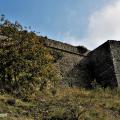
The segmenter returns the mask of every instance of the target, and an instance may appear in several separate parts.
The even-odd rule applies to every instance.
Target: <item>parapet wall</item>
[[[73,46],[69,44],[65,43],[50,39],[45,38],[47,37],[42,37],[43,41],[44,41],[44,45],[51,48],[60,50],[66,52],[73,53],[71,54],[85,55],[86,52],[88,52],[88,51],[85,47],[81,46],[77,47],[79,46]],[[85,52],[83,52],[84,50]]]

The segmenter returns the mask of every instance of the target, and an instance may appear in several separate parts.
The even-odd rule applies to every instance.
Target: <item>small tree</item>
[[[44,47],[42,41],[35,33],[31,32],[27,32],[26,30],[22,30],[22,26],[17,23],[14,24],[8,21],[4,20],[4,21],[5,22],[1,21],[0,30],[0,34],[1,34],[7,37],[6,39],[0,39],[0,84],[0,88],[8,92],[10,92],[23,97],[30,97],[32,94],[33,96],[38,92],[44,90],[47,86],[48,82],[52,87],[56,81],[60,78],[59,74],[56,70],[56,68],[53,63],[53,58],[49,53],[48,49]]]

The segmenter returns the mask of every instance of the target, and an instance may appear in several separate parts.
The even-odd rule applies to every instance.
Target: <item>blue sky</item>
[[[46,36],[49,38],[69,43],[75,45],[84,45],[91,49],[92,49],[99,45],[103,42],[109,38],[109,37],[100,37],[105,35],[100,34],[97,38],[97,34],[103,32],[104,29],[108,27],[109,26],[105,26],[105,24],[103,21],[103,17],[104,19],[112,8],[114,12],[115,11],[113,14],[117,13],[114,9],[117,7],[120,7],[119,0],[0,0],[0,14],[5,14],[5,16],[9,19],[13,21],[17,20],[18,21],[24,26],[31,26],[33,31],[34,30],[41,33],[41,35]],[[117,37],[110,37],[111,40],[112,39]],[[90,40],[94,38],[95,35],[95,40]],[[103,41],[99,40],[101,39],[105,39]],[[107,11],[107,7],[110,10]],[[120,11],[118,9],[118,15]],[[104,31],[105,32],[109,32],[109,28],[108,31]],[[96,32],[94,31],[98,31],[98,33],[94,33]],[[119,39],[118,35],[117,39]],[[107,13],[104,15],[102,14]],[[103,26],[103,28],[100,27]],[[101,29],[101,31],[98,30]],[[110,14],[111,16],[111,11]],[[107,19],[106,22],[107,24]],[[95,41],[98,40],[97,42]]]

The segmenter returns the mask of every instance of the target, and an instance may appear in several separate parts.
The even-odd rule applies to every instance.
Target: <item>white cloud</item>
[[[63,37],[63,42],[65,42],[74,45],[83,45],[87,47],[89,49],[93,49],[97,47],[103,43],[108,40],[120,40],[120,0],[113,0],[112,2],[102,8],[101,10],[97,11],[96,11],[90,15],[89,20],[88,28],[88,32],[86,36],[86,38],[82,39],[82,40],[70,32],[62,33],[61,34]]]
[[[87,47],[92,49],[98,46],[103,43],[107,40],[120,40],[120,0],[114,0],[114,2],[112,2],[112,4],[106,6],[99,11],[96,12],[91,15],[89,20],[88,33],[87,39],[85,44]]]

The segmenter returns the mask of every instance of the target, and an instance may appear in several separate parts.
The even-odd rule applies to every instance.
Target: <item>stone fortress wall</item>
[[[45,46],[55,49],[60,50],[64,52],[72,53],[73,54],[77,54],[82,56],[86,54],[82,54],[85,53],[88,51],[87,48],[86,48],[83,46],[74,46],[69,44],[54,40],[50,39],[49,39],[46,37],[41,37],[43,40]]]
[[[113,60],[112,58],[110,45],[110,41],[108,41],[106,42],[94,50],[90,52],[88,56],[89,56],[90,63],[89,64],[90,67],[89,68],[90,72],[91,71],[93,72],[91,73],[93,77],[93,79],[97,81],[97,83],[98,83],[103,86],[107,87],[108,85],[112,87],[113,86],[117,86],[116,77],[114,71],[115,73],[114,68]]]
[[[53,40],[49,39],[46,38],[48,37],[40,37],[40,40],[44,42],[45,47],[46,47],[53,50],[52,51],[58,54],[58,53],[62,53],[62,55],[55,63],[58,68],[59,69],[62,76],[62,84],[66,86],[89,87],[91,87],[91,82],[95,80],[101,85],[105,87],[109,86],[112,87],[116,87],[120,86],[120,41],[118,41],[110,40],[99,46],[99,47],[92,51],[87,50],[85,47],[81,46],[73,46],[68,44]],[[4,36],[0,36],[0,39],[5,39],[5,37]]]
[[[56,50],[61,51],[65,54],[64,55],[63,59],[59,61],[59,66],[63,66],[61,67],[60,68],[61,72],[63,75],[64,81],[68,83],[72,86],[77,86],[90,87],[92,81],[96,80],[96,82],[102,86],[106,87],[110,86],[111,87],[115,87],[120,86],[120,41],[110,40],[107,41],[103,44],[98,47],[92,51],[87,50],[84,52],[83,52],[85,48],[80,46],[79,50],[78,47],[79,46],[73,46],[68,44],[53,40],[47,39],[46,42],[46,46],[51,48],[54,49],[58,49]]]
[[[109,41],[111,53],[113,63],[114,67],[114,74],[116,78],[115,80],[116,86],[120,86],[120,41],[114,41],[116,40],[112,41]]]
[[[78,54],[80,54],[77,48],[77,47],[64,43],[57,41],[49,39],[45,39],[45,45],[52,48],[61,50],[67,52]]]
[[[109,40],[107,41],[103,44],[99,46],[99,47],[92,51],[88,54],[88,58],[90,62],[89,65],[90,65],[89,70],[92,71],[92,75],[97,82],[101,85],[105,87],[109,87],[108,86],[112,88],[116,87],[120,87],[120,41],[113,40]]]
[[[45,46],[48,48],[52,49],[54,51],[63,53],[62,54],[62,58],[58,60],[57,59],[57,64],[58,68],[60,71],[63,78],[62,80],[62,84],[65,86],[82,86],[86,87],[87,86],[86,84],[86,80],[88,80],[88,71],[86,67],[87,63],[86,61],[87,55],[89,52],[90,51],[85,48],[86,47],[81,46],[77,47],[79,46],[74,46],[61,42],[45,38],[42,38]]]

